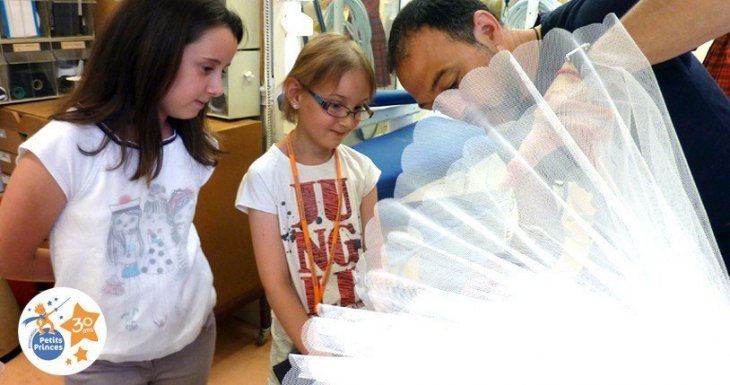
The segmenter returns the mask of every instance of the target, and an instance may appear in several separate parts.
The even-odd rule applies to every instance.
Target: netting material
[[[457,90],[446,91],[437,98],[433,107],[457,120],[439,117],[425,119],[416,126],[413,144],[406,149],[394,199],[379,202],[375,221],[366,230],[367,251],[362,261],[358,286],[369,311],[325,307],[304,328],[305,341],[312,355],[293,357],[297,380],[325,384],[434,384],[455,383],[532,384],[724,383],[723,364],[728,361],[730,302],[726,273],[650,66],[614,17],[571,33],[556,29],[537,42],[495,55],[489,66],[469,72]],[[462,150],[452,157],[433,158],[422,137],[436,135],[443,146]],[[580,47],[586,42],[594,45],[587,55]],[[413,167],[426,158],[433,167]],[[468,134],[449,135],[455,129]]]

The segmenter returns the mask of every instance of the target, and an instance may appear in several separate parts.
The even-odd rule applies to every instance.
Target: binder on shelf
[[[39,12],[42,8],[42,4],[35,0],[0,0],[0,13],[2,24],[2,36],[6,38],[38,37],[42,35],[42,28],[41,24],[42,18]]]
[[[93,16],[95,4],[95,0],[52,0],[50,3],[50,15],[49,19],[50,27],[50,33],[52,37],[85,36],[90,36],[94,34],[93,25]]]
[[[1,44],[4,57],[7,62],[10,100],[14,101],[35,98],[51,97],[57,95],[54,72],[54,58],[49,42],[34,42],[32,43],[11,43]]]

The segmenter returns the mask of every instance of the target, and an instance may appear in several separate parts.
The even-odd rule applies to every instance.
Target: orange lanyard
[[[314,308],[322,302],[326,284],[330,275],[331,268],[334,258],[339,235],[341,207],[343,199],[344,189],[342,183],[342,176],[341,165],[337,149],[334,150],[334,154],[336,166],[336,184],[335,188],[338,196],[336,216],[330,242],[330,252],[327,258],[327,264],[323,276],[321,280],[317,279],[316,268],[311,240],[308,228],[301,188],[295,157],[291,140],[291,135],[287,135],[287,150],[293,177],[301,228],[303,233],[307,256],[309,264],[314,296]]]

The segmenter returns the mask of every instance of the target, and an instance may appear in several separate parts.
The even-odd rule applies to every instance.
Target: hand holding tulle
[[[572,64],[568,62],[559,70],[555,79],[544,96],[545,103],[538,104],[534,113],[534,121],[532,129],[520,144],[516,155],[507,165],[508,173],[503,185],[511,186],[515,179],[537,165],[544,158],[573,140],[590,162],[594,162],[595,158],[596,144],[607,140],[610,132],[605,123],[611,119],[611,111],[606,107],[593,104],[594,99],[591,87],[583,80]]]

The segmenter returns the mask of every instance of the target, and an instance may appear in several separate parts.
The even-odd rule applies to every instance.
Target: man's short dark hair
[[[480,0],[413,0],[402,9],[395,19],[391,29],[388,44],[388,71],[392,72],[407,53],[405,43],[411,35],[420,29],[426,27],[445,32],[450,37],[456,41],[460,41],[468,43],[476,43],[473,31],[473,14],[479,10],[490,11]]]

